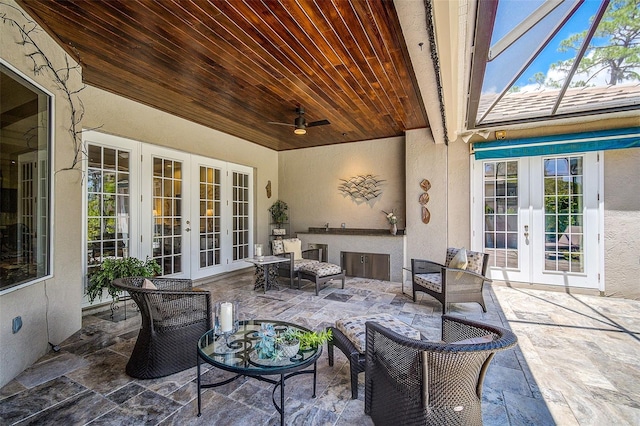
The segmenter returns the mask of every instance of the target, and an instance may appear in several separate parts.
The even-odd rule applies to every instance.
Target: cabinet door
[[[365,278],[370,278],[372,279],[390,281],[390,255],[386,254],[382,254],[366,253],[365,256]]]
[[[352,252],[341,252],[341,265],[342,269],[346,271],[346,276],[364,277],[365,271],[365,258],[364,253]]]

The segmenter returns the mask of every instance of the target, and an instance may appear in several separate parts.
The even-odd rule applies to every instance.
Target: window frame
[[[56,117],[55,112],[56,98],[53,92],[52,92],[0,57],[0,65],[16,75],[30,85],[41,91],[48,97],[47,146],[47,162],[48,160],[47,181],[48,198],[47,213],[48,220],[47,227],[47,233],[48,237],[46,243],[48,255],[47,257],[48,271],[44,275],[37,277],[25,282],[14,284],[4,288],[0,287],[0,296],[34,285],[52,278],[55,274],[55,266],[54,237],[53,232],[55,220],[55,201],[53,171],[53,167],[55,163],[55,137]]]

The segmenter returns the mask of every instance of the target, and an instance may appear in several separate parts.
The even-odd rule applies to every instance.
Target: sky
[[[557,21],[575,4],[575,0],[569,0],[555,10],[513,45],[487,66],[487,73],[483,87],[483,92],[493,92],[501,90],[518,71],[520,65],[526,62],[535,50],[550,32]],[[565,53],[558,52],[558,47],[561,41],[589,28],[591,17],[595,15],[601,4],[601,0],[586,0],[534,61],[520,78],[515,83],[522,91],[537,88],[538,84],[532,84],[529,80],[535,73],[541,72],[552,77],[558,78],[558,73],[554,71],[549,71],[550,65],[560,60],[570,59],[575,53],[570,51]],[[492,45],[540,6],[545,1],[541,0],[500,0],[498,8],[492,40]],[[605,85],[605,80],[608,76],[603,73],[595,83]]]

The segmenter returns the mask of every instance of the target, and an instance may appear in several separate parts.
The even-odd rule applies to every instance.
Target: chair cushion
[[[342,273],[342,269],[339,265],[323,262],[315,262],[311,263],[306,263],[300,266],[299,270],[302,271],[313,274],[319,277],[323,277]]]
[[[441,273],[431,273],[429,274],[415,274],[415,282],[420,285],[433,291],[441,293],[442,289]]]
[[[467,254],[468,264],[466,270],[479,274],[482,274],[484,254],[480,252],[476,252],[467,250]]]
[[[470,271],[475,273],[482,274],[484,255],[483,253],[474,251],[466,250],[467,262],[466,270]],[[452,260],[459,251],[459,249],[455,248],[448,248],[446,257],[445,266],[450,267],[454,267],[450,265]]]
[[[294,260],[294,264],[293,266],[294,272],[299,270],[302,266],[311,263],[319,263],[319,260],[301,258],[303,259],[300,259]]]
[[[483,336],[470,338],[463,340],[451,342],[451,344],[455,344],[459,345],[466,344],[479,344],[488,343],[492,341],[493,341],[493,335],[487,335]]]
[[[281,239],[274,239],[276,240],[272,240],[271,245],[272,243],[272,253],[273,255],[277,255],[281,254],[285,252],[284,247],[283,240]]]
[[[448,267],[452,268],[461,269],[466,269],[468,264],[467,254],[466,250],[463,246],[448,263]]]
[[[336,321],[336,328],[342,332],[354,345],[354,346],[360,353],[364,354],[366,346],[366,328],[365,323],[368,321],[373,321],[391,330],[408,338],[419,340],[421,339],[421,335],[419,331],[388,313],[361,316],[347,319],[343,319]]]
[[[284,247],[284,252],[290,252],[294,253],[294,260],[302,259],[301,240],[296,238],[292,239],[286,239],[282,240]]]
[[[150,280],[145,278],[143,281],[141,288],[145,289],[156,290],[157,288],[154,283]]]

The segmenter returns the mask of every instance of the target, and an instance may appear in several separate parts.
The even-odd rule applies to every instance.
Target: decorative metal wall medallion
[[[430,198],[429,194],[427,192],[431,187],[429,180],[424,179],[420,182],[420,186],[424,193],[419,196],[419,202],[422,207],[422,223],[428,224],[430,220],[430,213],[426,206]]]
[[[376,176],[368,174],[369,175],[360,175],[352,177],[348,179],[340,179],[343,183],[340,184],[338,188],[343,195],[351,197],[353,201],[368,201],[381,195],[382,191],[380,188],[382,182],[386,180],[379,180]]]

